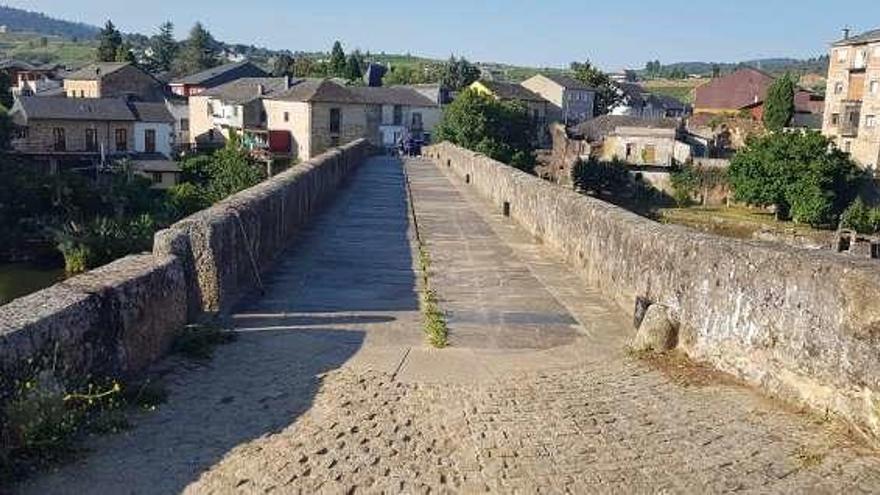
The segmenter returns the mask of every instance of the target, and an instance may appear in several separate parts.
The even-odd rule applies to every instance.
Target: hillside
[[[661,73],[666,74],[680,71],[688,75],[711,76],[717,67],[723,75],[732,72],[744,66],[756,68],[774,75],[781,75],[787,72],[798,74],[826,74],[828,69],[828,56],[821,56],[803,60],[791,58],[775,58],[751,60],[737,63],[689,62],[680,62],[662,65]],[[647,70],[639,70],[639,76],[647,77]]]
[[[54,36],[72,39],[92,39],[99,33],[99,28],[85,24],[61,20],[49,17],[44,14],[0,5],[0,25],[5,26],[9,32],[27,32],[50,36]]]

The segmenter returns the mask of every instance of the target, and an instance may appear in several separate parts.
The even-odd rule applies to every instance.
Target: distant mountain
[[[97,27],[81,23],[66,21],[49,17],[44,14],[0,5],[0,25],[6,26],[7,30],[13,32],[31,32],[40,34],[67,38],[90,39],[95,38],[100,29]]]

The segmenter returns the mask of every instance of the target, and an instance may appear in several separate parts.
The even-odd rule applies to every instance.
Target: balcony
[[[862,100],[844,100],[841,106],[840,135],[846,137],[857,137],[861,120],[861,112]]]

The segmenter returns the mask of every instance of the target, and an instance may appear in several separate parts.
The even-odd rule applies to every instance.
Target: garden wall
[[[679,346],[689,355],[731,373],[774,394],[844,418],[873,441],[880,436],[880,263],[823,252],[809,251],[757,241],[741,241],[704,234],[680,226],[661,225],[604,202],[543,181],[481,155],[444,143],[426,148],[425,152],[441,167],[461,177],[500,210],[508,202],[511,217],[559,253],[590,283],[596,286],[628,312],[634,311],[637,297],[668,306],[679,324]]]

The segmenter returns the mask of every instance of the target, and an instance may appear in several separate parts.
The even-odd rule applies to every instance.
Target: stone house
[[[356,87],[348,88],[367,105],[377,105],[381,107],[381,119],[380,123],[381,145],[387,148],[395,146],[403,139],[410,137],[430,142],[432,134],[442,115],[438,104],[414,89],[400,86],[396,87]]]
[[[28,155],[36,161],[47,164],[49,170],[54,172],[60,168],[98,164],[107,158],[122,157],[134,152],[135,145],[134,134],[135,115],[123,99],[97,98],[87,100],[55,97],[19,97],[10,112],[15,128],[15,135],[11,142],[12,149],[17,153]]]
[[[850,36],[847,29],[843,38],[831,46],[823,128],[823,134],[834,140],[840,149],[849,153],[859,165],[876,173],[880,164],[880,28],[855,36]]]
[[[213,149],[223,146],[233,131],[240,136],[244,142],[251,143],[253,148],[268,146],[268,121],[267,112],[264,106],[264,99],[290,89],[291,81],[286,77],[262,77],[258,78],[241,78],[205,91],[189,98],[189,135],[191,143],[198,149]]]
[[[622,100],[618,105],[611,109],[610,114],[650,119],[671,118],[683,118],[690,112],[690,108],[682,102],[669,96],[653,94],[640,85],[635,83],[622,82],[616,84]]]
[[[66,76],[64,80],[64,94],[69,98],[128,98],[143,101],[164,101],[165,97],[164,85],[150,74],[133,64],[115,62],[105,63],[101,62],[89,65]]]
[[[551,126],[553,145],[550,162],[538,170],[538,174],[548,180],[564,185],[570,185],[572,168],[581,160],[595,159],[602,161],[620,160],[640,170],[654,170],[666,173],[676,163],[684,163],[694,158],[691,146],[686,140],[686,134],[680,121],[675,119],[646,119],[624,116],[604,115],[570,128],[559,125]]]
[[[477,80],[469,88],[482,94],[489,95],[501,101],[516,102],[523,106],[530,117],[535,130],[534,143],[539,146],[544,146],[549,142],[548,129],[548,114],[550,106],[550,102],[538,94],[519,84],[485,80]]]
[[[548,120],[562,122],[567,125],[575,125],[588,120],[594,118],[596,90],[572,77],[560,74],[538,74],[522,82],[522,86],[550,102],[548,109]]]

